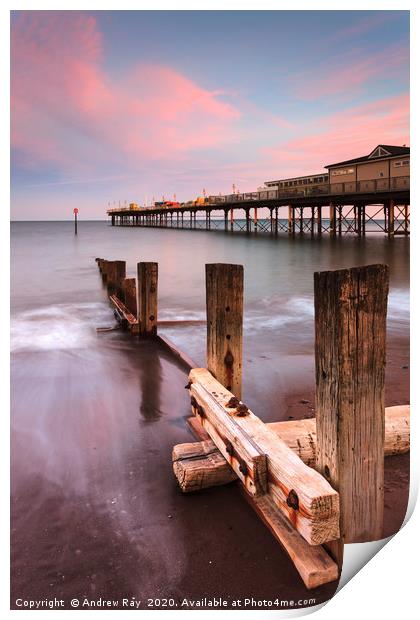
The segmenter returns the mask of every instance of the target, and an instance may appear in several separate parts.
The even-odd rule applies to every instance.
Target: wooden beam
[[[158,339],[164,346],[167,349],[180,361],[190,370],[193,368],[197,367],[197,364],[185,353],[173,342],[166,336],[159,334],[157,337]]]
[[[119,319],[124,326],[129,328],[131,332],[135,334],[138,333],[138,322],[135,316],[131,314],[129,310],[119,298],[114,294],[110,296],[110,300],[114,307],[117,312]]]
[[[182,491],[187,493],[197,491],[214,486],[223,485],[231,481],[238,480],[236,474],[223,457],[215,444],[211,439],[206,441],[198,442],[191,444],[180,444],[173,447],[172,456],[173,470]]]
[[[187,493],[217,485],[227,484],[236,479],[236,475],[232,475],[232,469],[196,417],[186,419],[193,433],[200,438],[199,442],[180,444],[174,447],[174,452],[177,456],[177,466],[172,467],[183,492]],[[299,457],[309,467],[315,468],[316,460],[316,425],[315,418],[269,423],[266,425],[277,434]],[[410,448],[410,405],[389,407],[385,409],[385,434],[384,457],[407,453]],[[212,455],[210,460],[203,455],[202,446],[203,441],[208,447],[208,453]],[[217,483],[213,482],[215,474],[217,468]]]
[[[157,317],[158,305],[157,301],[158,279],[158,263],[152,262],[141,262],[137,264],[138,282],[138,318],[140,329],[140,336],[155,336],[157,333]]]
[[[374,541],[382,538],[384,494],[384,399],[386,318],[389,272],[387,265],[371,265],[352,269],[315,273],[315,342],[316,376],[317,469],[329,480],[340,496],[340,519],[341,549],[334,551],[339,562],[343,543]]]
[[[202,424],[213,440],[231,467],[250,493],[254,495],[261,495],[267,492],[267,462],[266,455],[253,440],[251,436],[238,424],[235,418],[230,416],[225,409],[205,386],[198,382],[193,382],[190,389],[192,407],[202,419]]]
[[[225,388],[205,369],[193,369],[190,373],[190,392],[193,399],[193,411],[229,463],[248,490],[252,491],[249,476],[238,470],[237,464],[229,459],[230,455],[223,440],[227,432],[234,451],[244,460],[245,438],[248,443],[252,441],[267,458],[268,492],[276,505],[284,515],[310,544],[317,545],[339,537],[339,507],[338,494],[318,472],[306,466],[294,452],[269,428],[245,406],[231,407],[233,394]]]
[[[251,499],[244,493],[246,498],[260,517],[289,556],[307,588],[312,589],[333,581],[337,580],[339,576],[338,566],[321,545],[313,546],[308,544],[276,507],[272,499],[267,495]]]
[[[243,265],[215,264],[206,264],[206,297],[207,319],[207,367],[220,383],[241,399],[242,381],[242,346],[243,324]]]
[[[240,488],[250,505],[266,525],[289,556],[295,566],[307,588],[311,589],[338,579],[339,570],[337,565],[322,546],[312,546],[308,544],[283,516],[268,495],[257,497],[249,495],[241,483]],[[202,426],[192,425],[192,430],[202,434]]]

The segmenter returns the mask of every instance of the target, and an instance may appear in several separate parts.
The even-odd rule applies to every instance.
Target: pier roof
[[[410,154],[410,147],[402,146],[384,145],[380,144],[375,147],[372,152],[367,155],[360,157],[331,164],[325,166],[327,169],[340,166],[345,165],[360,163],[375,160],[385,159],[389,157],[401,156],[405,156]]]

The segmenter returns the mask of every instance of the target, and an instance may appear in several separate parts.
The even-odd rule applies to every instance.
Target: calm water
[[[273,238],[188,231],[114,228],[99,222],[80,222],[78,237],[74,236],[72,223],[12,223],[12,557],[13,597],[138,596],[145,602],[147,596],[224,595],[230,576],[223,540],[229,547],[233,563],[244,570],[228,588],[229,596],[280,596],[302,587],[278,547],[232,490],[222,487],[190,498],[180,496],[172,479],[170,455],[173,444],[191,440],[184,423],[188,412],[184,370],[150,343],[139,344],[118,331],[97,335],[96,328],[115,324],[94,258],[127,260],[127,275],[134,275],[137,261],[159,261],[159,319],[205,319],[204,263],[229,262],[245,265],[244,400],[265,420],[288,418],[291,393],[297,399],[313,387],[313,272],[386,261],[392,271],[388,321],[391,368],[408,359],[409,283],[408,265],[409,243],[404,237],[390,241],[382,235],[343,239]],[[198,363],[204,364],[205,325],[163,329]],[[248,574],[259,570],[262,579],[249,583]],[[249,554],[249,530],[257,543]],[[327,589],[319,588],[318,600],[328,595]]]

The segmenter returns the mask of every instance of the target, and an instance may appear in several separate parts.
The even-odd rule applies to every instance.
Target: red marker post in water
[[[78,208],[74,208],[73,211],[74,215],[75,229],[75,235],[77,235],[77,216],[79,211]]]

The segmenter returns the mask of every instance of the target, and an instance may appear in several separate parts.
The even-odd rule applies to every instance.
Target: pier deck
[[[321,235],[325,233],[332,235],[351,234],[361,236],[366,235],[366,225],[374,222],[377,232],[382,232],[390,237],[397,235],[409,235],[410,213],[410,188],[409,177],[399,179],[398,184],[386,183],[379,179],[348,185],[343,182],[340,193],[334,192],[328,184],[318,193],[289,193],[278,190],[264,191],[227,196],[214,197],[214,202],[190,206],[141,208],[134,210],[127,208],[108,209],[107,213],[113,226],[168,228],[199,230],[215,230],[253,232],[260,232],[275,235],[280,233]]]

